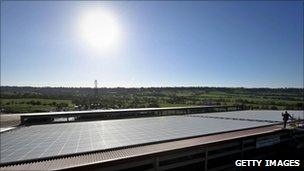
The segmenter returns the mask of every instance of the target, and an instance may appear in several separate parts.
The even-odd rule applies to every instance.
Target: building
[[[181,170],[186,169],[208,170],[233,169],[235,159],[249,159],[264,158],[271,159],[277,157],[281,158],[293,151],[296,156],[304,148],[300,148],[304,141],[303,133],[288,129],[282,129],[280,111],[245,111],[238,111],[207,113],[152,117],[76,122],[45,124],[22,126],[16,129],[1,133],[1,170],[109,170]],[[296,117],[303,119],[303,111],[289,111]]]

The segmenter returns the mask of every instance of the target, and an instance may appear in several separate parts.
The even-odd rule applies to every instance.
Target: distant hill
[[[58,87],[54,88],[50,87],[23,87],[1,86],[1,107],[2,113],[13,113],[24,112],[47,111],[75,110],[96,109],[123,108],[150,107],[184,106],[195,105],[229,105],[242,104],[254,109],[303,109],[304,88],[227,88],[205,87],[174,87],[152,88],[98,88],[97,90],[93,88],[64,88]]]

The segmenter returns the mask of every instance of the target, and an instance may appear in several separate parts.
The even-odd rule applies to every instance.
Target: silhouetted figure
[[[284,124],[284,128],[286,128],[287,120],[288,122],[289,118],[293,118],[286,110],[285,113],[282,113]]]

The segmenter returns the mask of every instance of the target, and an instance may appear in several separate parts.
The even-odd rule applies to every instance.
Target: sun
[[[98,9],[99,10],[96,9],[88,11],[82,16],[80,24],[80,33],[82,37],[86,44],[90,46],[99,50],[107,50],[113,48],[118,43],[120,36],[119,26],[118,25],[115,17],[109,13],[109,12]]]

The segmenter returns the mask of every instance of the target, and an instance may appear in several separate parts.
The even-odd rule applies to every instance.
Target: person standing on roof
[[[282,113],[284,124],[284,128],[286,128],[287,120],[288,122],[289,118],[292,118],[293,120],[293,118],[286,110],[285,113]]]

